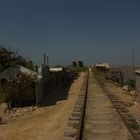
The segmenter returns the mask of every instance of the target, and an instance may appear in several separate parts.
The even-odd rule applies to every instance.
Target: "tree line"
[[[74,70],[78,72],[88,71],[87,70],[89,69],[84,65],[83,61],[79,60],[80,61],[75,62],[77,61],[72,61],[71,66],[70,67]]]

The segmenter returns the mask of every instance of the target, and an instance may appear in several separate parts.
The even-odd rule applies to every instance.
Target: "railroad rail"
[[[98,81],[102,88],[105,92],[111,101],[116,110],[121,117],[125,125],[131,134],[134,140],[140,140],[140,130],[139,126],[140,127],[134,117],[130,114],[129,110],[125,107],[124,102],[120,101],[117,96],[114,95],[105,85],[102,81],[98,80]]]
[[[95,78],[92,72],[89,72],[86,76],[82,87],[78,98],[72,113],[69,119],[68,126],[65,131],[64,134],[64,140],[139,140],[140,138],[140,130],[138,125],[137,125],[135,120],[129,112],[121,101],[115,96],[109,90],[101,80]]]

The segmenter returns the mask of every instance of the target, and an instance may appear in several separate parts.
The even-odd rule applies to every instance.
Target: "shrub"
[[[136,81],[134,80],[128,79],[130,80],[127,80],[125,84],[128,85],[129,88],[131,89],[135,89],[136,83]]]
[[[34,105],[35,103],[35,85],[34,78],[32,78],[26,75],[20,75],[20,77],[16,78],[10,79],[7,84],[6,92],[1,92],[0,96],[0,100],[3,102],[7,102],[11,104],[12,107],[21,107],[25,106]]]
[[[9,102],[9,98],[10,98],[8,93],[6,92],[4,92],[0,91],[0,102]]]

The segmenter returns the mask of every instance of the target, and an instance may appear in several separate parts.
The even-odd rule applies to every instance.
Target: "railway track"
[[[82,88],[78,99],[75,105],[75,107],[69,121],[68,127],[65,132],[64,137],[65,140],[140,140],[140,133],[139,128],[135,120],[130,114],[123,104],[123,102],[120,102],[117,97],[112,94],[104,84],[103,82],[98,79],[95,78],[92,72],[90,72],[88,78],[86,78]]]

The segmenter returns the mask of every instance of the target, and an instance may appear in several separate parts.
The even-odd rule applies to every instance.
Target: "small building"
[[[0,74],[0,81],[2,79],[6,79],[18,77],[20,74],[26,74],[30,76],[36,76],[34,75],[38,76],[40,75],[36,72],[29,69],[25,67],[20,65],[17,65],[13,67],[10,67],[1,73]]]
[[[17,78],[24,74],[25,75],[29,75],[31,77],[37,76],[35,77],[39,78],[42,76],[40,75],[36,72],[29,69],[25,67],[20,65],[15,65],[17,66],[10,67],[5,70],[4,71],[0,73],[0,89],[5,89],[7,84],[7,81],[12,78]]]
[[[22,75],[28,75],[28,76],[37,78],[35,82],[36,90],[36,104],[38,105],[40,102],[43,96],[43,88],[42,90],[43,86],[42,88],[43,84],[42,79],[47,78],[43,75],[44,77],[42,78],[42,75],[32,70],[20,65],[15,65],[17,66],[10,67],[1,73],[0,74],[0,89],[2,89],[4,91],[6,89],[7,81],[12,78],[17,78],[21,76]],[[47,69],[43,67],[43,72],[46,74]]]
[[[60,72],[64,71],[64,68],[62,67],[49,67],[49,72]],[[43,65],[41,66],[39,66],[38,69],[38,73],[41,74],[42,74],[42,69]]]
[[[138,70],[135,70],[136,78],[136,94],[137,94],[140,100],[140,69],[136,69]]]
[[[95,67],[96,69],[103,72],[108,71],[110,67],[109,64],[105,63],[98,63],[100,64],[96,64]]]
[[[50,72],[61,72],[65,69],[62,67],[51,67],[50,70]]]

